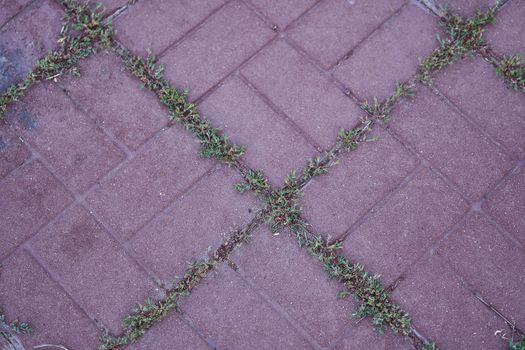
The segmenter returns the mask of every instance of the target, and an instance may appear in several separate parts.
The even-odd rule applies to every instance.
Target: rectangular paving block
[[[244,227],[252,218],[259,204],[257,199],[249,193],[242,195],[233,187],[234,183],[243,181],[234,169],[224,167],[205,177],[195,184],[193,188],[175,201],[172,205],[136,234],[126,244],[132,254],[164,281],[168,285],[174,281],[176,276],[183,276],[186,263],[204,257],[209,250],[216,249],[231,232],[235,228]]]
[[[40,1],[35,1],[11,21],[4,26],[0,28],[0,73],[0,91],[3,91],[12,84],[24,78],[30,68],[34,66],[38,59],[48,51],[57,47],[56,41],[60,32],[62,26],[61,21],[63,15],[63,11],[56,1],[50,0],[42,0]],[[1,12],[4,12],[4,6],[0,3]]]
[[[146,1],[138,1],[132,6],[121,16],[115,20],[114,26],[117,38],[129,49],[138,54],[144,54],[146,49],[151,49],[153,53],[158,54],[168,47],[169,45],[182,37],[186,33],[212,13],[223,4],[223,0],[200,0],[184,1],[156,0],[150,0]]]
[[[58,219],[43,229],[31,242],[32,251],[36,254],[48,269],[58,276],[64,286],[84,309],[112,332],[118,332],[121,327],[121,321],[138,302],[142,302],[155,291],[155,285],[133,260],[128,257],[120,245],[110,237],[103,227],[82,206],[75,206],[62,214]]]
[[[50,278],[47,272],[39,265],[37,261],[24,250],[20,250],[2,262],[2,268],[0,272],[0,299],[2,311],[6,316],[7,321],[13,321],[17,319],[22,322],[28,322],[34,331],[29,335],[21,335],[20,338],[27,350],[35,346],[43,344],[60,344],[70,349],[94,349],[98,347],[98,340],[99,332],[91,321],[70,298],[58,284]]]
[[[388,286],[397,278],[418,258],[423,254],[453,225],[457,222],[468,209],[468,205],[460,195],[448,188],[446,184],[432,172],[426,168],[416,174],[405,186],[388,199],[384,205],[376,211],[361,225],[345,239],[343,249],[351,259],[364,264],[368,271],[381,274],[383,283]]]
[[[372,35],[355,49],[348,58],[335,68],[333,74],[339,80],[362,100],[369,99],[376,95],[382,100],[394,93],[395,83],[406,81],[415,75],[419,66],[419,59],[429,55],[438,45],[436,35],[440,32],[437,19],[414,3],[403,7],[401,11],[387,21]]]
[[[19,245],[36,233],[39,228],[58,214],[73,200],[65,189],[41,163],[36,160],[19,168],[0,181],[0,229],[0,259],[4,258]]]
[[[406,101],[400,104],[392,113],[391,129],[415,147],[417,151],[438,168],[468,196],[473,199],[477,199],[498,182],[511,167],[511,158],[479,131],[436,95],[426,88],[420,88],[414,101]]]
[[[113,233],[120,239],[127,240],[143,225],[169,204],[174,198],[188,187],[213,166],[211,161],[198,158],[199,147],[195,139],[180,127],[176,125],[161,132],[130,161],[110,177],[105,179],[101,184],[90,193],[86,199],[96,216],[112,229]]]
[[[327,149],[335,145],[337,134],[341,128],[352,128],[364,113],[359,107],[308,61],[283,40],[278,40],[267,47],[260,53],[242,70],[242,74],[246,77],[281,110],[313,139],[320,146]]]
[[[230,78],[200,104],[200,111],[211,120],[212,124],[218,126],[229,136],[234,143],[246,145],[246,152],[243,158],[249,166],[255,169],[262,169],[265,176],[276,186],[280,186],[293,169],[302,169],[307,163],[307,159],[316,153],[315,149],[297,130],[278,115],[246,85],[237,77]]]
[[[53,169],[66,183],[72,189],[80,193],[84,192],[99,180],[124,159],[124,154],[95,123],[76,107],[66,95],[55,83],[38,84],[19,102],[8,113],[7,117],[15,124],[17,132],[48,161]]]
[[[475,214],[459,229],[448,237],[438,250],[438,255],[450,264],[482,297],[510,319],[516,320],[517,325],[525,325],[525,296],[521,290],[525,283],[525,256],[523,248],[518,246],[500,233],[490,222],[487,218],[480,214]]]
[[[212,349],[188,324],[183,321],[177,313],[173,312],[159,323],[150,328],[145,335],[141,337],[139,341],[128,346],[127,349],[132,350],[173,349],[186,349],[197,350]]]
[[[522,19],[525,18],[525,6],[523,6],[523,2],[519,0],[510,0],[498,11],[496,18],[496,25],[488,26],[484,36],[490,47],[494,49],[496,53],[502,56],[505,55],[518,54],[525,55],[525,21]]]
[[[507,342],[494,335],[495,331],[502,330],[508,332],[504,322],[479,301],[467,290],[463,286],[456,276],[439,261],[437,257],[433,256],[426,259],[413,268],[406,278],[394,291],[392,295],[394,301],[400,304],[402,308],[410,314],[413,326],[428,339],[435,342],[440,349],[504,349]]]
[[[271,19],[276,25],[282,29],[306,11],[318,1],[316,0],[290,0],[286,1],[278,0],[250,0],[252,4],[256,6],[261,11]]]
[[[245,60],[251,56],[261,47],[274,36],[274,32],[249,7],[238,1],[232,1],[212,16],[197,30],[168,51],[159,61],[165,65],[165,77],[180,88],[188,88],[191,99],[196,99],[218,82]]]
[[[0,28],[4,25],[14,16],[15,16],[25,8],[32,0],[0,0],[0,8],[3,10],[0,13]]]
[[[309,222],[316,233],[334,238],[342,235],[364,214],[379,200],[396,188],[408,174],[412,172],[416,165],[416,160],[406,149],[386,132],[377,127],[373,135],[379,138],[376,142],[362,144],[359,149],[348,154],[343,154],[340,158],[340,163],[331,168],[327,174],[314,178],[304,191],[304,195],[301,201],[304,218]]]
[[[493,193],[492,192],[487,201],[482,206],[491,216],[497,222],[515,238],[525,245],[525,215],[522,214],[525,213],[525,170],[523,166],[515,174]]]
[[[181,299],[180,304],[185,315],[204,335],[218,349],[307,349],[311,348],[305,340],[299,336],[287,322],[283,319],[230,268],[225,264],[221,264],[205,281],[195,288],[190,296]]]
[[[7,124],[0,124],[0,179],[2,179],[15,169],[20,166],[31,157],[31,153],[18,136],[11,130]]]
[[[369,319],[364,319],[359,323],[350,327],[347,331],[347,334],[332,348],[335,350],[362,349],[387,350],[412,350],[415,348],[407,342],[401,334],[396,334],[388,330],[384,333],[382,333],[371,325]]]
[[[441,92],[445,95],[463,112],[471,118],[499,142],[507,148],[517,157],[525,156],[525,107],[525,99],[523,94],[511,90],[506,87],[501,78],[496,73],[494,67],[480,58],[472,58],[465,59],[446,68],[437,76],[436,85]]]
[[[289,29],[288,34],[296,42],[310,55],[322,64],[323,68],[328,68],[357,46],[361,40],[371,33],[384,21],[403,5],[403,0],[374,0],[362,1],[356,0],[333,0],[322,2],[305,15]]]
[[[231,257],[241,271],[245,274],[273,300],[279,304],[321,347],[325,347],[335,342],[337,338],[350,324],[355,323],[358,319],[352,319],[351,314],[356,308],[357,304],[351,298],[343,300],[337,296],[338,292],[344,289],[344,286],[333,280],[329,280],[329,276],[323,269],[321,263],[299,247],[294,238],[290,237],[287,231],[282,232],[280,236],[274,236],[266,225],[255,230],[253,240],[244,247],[234,252]]]
[[[158,97],[153,93],[143,88],[138,78],[133,76],[125,70],[123,61],[114,54],[98,54],[79,63],[82,76],[79,78],[75,77],[67,78],[61,82],[75,102],[79,104],[99,125],[112,133],[119,140],[132,149],[136,149],[140,145],[157,131],[167,124],[168,116],[168,111],[159,101]]]

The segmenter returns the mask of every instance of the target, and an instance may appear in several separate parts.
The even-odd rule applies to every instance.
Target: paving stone
[[[107,225],[119,239],[126,240],[157,213],[168,205],[177,196],[213,166],[213,162],[199,158],[199,147],[194,138],[177,125],[163,131],[131,161],[112,176],[104,180],[86,199],[98,217]]]
[[[201,285],[194,289],[190,297],[181,300],[181,307],[185,314],[200,331],[215,344],[218,349],[304,349],[310,348],[304,339],[297,335],[288,323],[283,319],[264,301],[232,270],[225,264],[221,264],[212,276],[207,278]]]
[[[223,0],[204,0],[182,1],[175,2],[167,0],[150,0],[148,1],[139,1],[132,6],[120,17],[115,22],[114,27],[117,33],[117,38],[125,45],[134,52],[143,54],[147,48],[151,49],[155,53],[159,53],[165,49],[172,43],[179,39],[192,28],[198,24],[221,5],[223,4]]]
[[[43,225],[63,210],[72,199],[63,187],[41,163],[36,161],[25,165],[12,172],[0,182],[0,222],[3,222],[0,226],[0,260],[7,255],[19,245],[29,238]]]
[[[370,144],[363,144],[359,149],[341,157],[339,164],[331,168],[328,174],[314,178],[305,190],[302,202],[304,218],[311,224],[316,233],[329,235],[333,238],[341,236],[364,214],[380,199],[397,187],[401,182],[416,166],[416,160],[396,141],[384,131],[378,130],[373,133],[380,138],[377,142]]]
[[[173,312],[159,323],[155,325],[150,329],[147,332],[137,343],[134,343],[127,347],[128,349],[133,350],[170,349],[191,349],[193,350],[210,349],[206,342],[199,337],[197,333],[181,320],[177,314]]]
[[[160,60],[166,66],[165,73],[166,78],[181,88],[188,88],[190,92],[189,96],[194,100],[217,83],[241,63],[252,55],[269,40],[273,37],[274,33],[253,11],[239,1],[233,1],[212,16],[196,31],[168,51]]]
[[[383,283],[389,285],[433,244],[444,234],[447,229],[457,222],[468,209],[467,203],[462,199],[460,195],[452,191],[445,183],[429,170],[425,169],[408,182],[406,186],[396,193],[379,209],[359,227],[347,237],[344,243],[344,250],[351,259],[364,264],[368,271],[381,274]]]
[[[105,175],[124,158],[124,154],[95,124],[92,120],[74,106],[70,99],[54,84],[38,84],[19,102],[8,113],[8,118],[16,125],[16,132],[20,135],[48,161],[55,172],[73,189],[81,193],[85,191]]]
[[[301,15],[304,12],[317,2],[317,0],[291,0],[287,1],[275,0],[250,0],[258,9],[264,13],[280,28],[284,28],[291,22]]]
[[[278,115],[237,77],[233,77],[204,100],[199,106],[203,115],[210,119],[213,125],[220,126],[233,142],[245,145],[247,149],[243,158],[250,167],[263,170],[264,174],[274,186],[280,186],[293,169],[302,169],[307,163],[307,159],[315,154],[315,150],[300,133]]]
[[[450,264],[482,297],[493,305],[506,316],[517,321],[518,325],[525,324],[525,311],[522,307],[525,303],[525,296],[521,289],[525,283],[525,255],[522,249],[502,235],[490,222],[486,217],[476,214],[470,218],[464,226],[456,232],[449,236],[439,249],[438,254]]]
[[[444,69],[438,76],[435,83],[438,89],[466,114],[473,119],[499,142],[504,145],[517,156],[525,155],[525,108],[525,99],[522,94],[513,91],[507,88],[492,66],[480,58],[468,58]]]
[[[382,0],[360,1],[350,0],[332,0],[323,2],[303,16],[298,23],[289,30],[290,37],[326,68],[334,64],[341,58],[360,43],[365,37],[371,33],[384,21],[403,5],[403,0],[386,1]]]
[[[495,4],[495,0],[443,0],[438,2],[444,4],[445,4],[448,9],[454,14],[458,14],[464,17],[469,17],[475,14],[476,10],[480,9],[484,11]]]
[[[3,10],[0,14],[0,27],[9,21],[12,17],[16,15],[24,9],[32,0],[0,0],[0,8]]]
[[[343,288],[338,282],[331,280],[318,261],[307,254],[286,231],[279,236],[273,236],[268,227],[264,226],[255,231],[253,240],[248,244],[232,254],[231,258],[243,272],[261,288],[310,334],[322,347],[326,347],[334,341],[348,325],[356,321],[350,318],[351,312],[355,310],[357,304],[351,299],[341,299],[336,296]]]
[[[208,248],[217,248],[234,227],[242,227],[247,224],[254,215],[259,203],[255,197],[249,193],[242,195],[234,189],[233,184],[242,180],[235,170],[225,167],[199,181],[192,190],[179,198],[171,205],[169,209],[158,216],[127,243],[130,250],[143,264],[148,266],[153,272],[167,283],[172,283],[176,276],[182,276],[186,263],[206,255]]]
[[[333,146],[336,141],[337,134],[341,128],[352,128],[363,114],[362,110],[324,76],[316,68],[284,41],[279,40],[263,50],[242,72],[248,79],[322,147],[327,149]]]
[[[0,125],[0,180],[6,176],[12,171],[24,163],[28,159],[31,157],[31,153],[24,144],[6,124]]]
[[[519,53],[523,56],[525,56],[525,24],[523,20],[525,16],[525,8],[522,1],[515,0],[511,0],[499,11],[496,17],[497,21],[496,25],[488,26],[484,37],[491,47],[500,55],[509,55]]]
[[[523,214],[525,211],[525,170],[523,167],[501,187],[496,190],[483,205],[485,210],[487,210],[494,219],[506,230],[512,234],[515,238],[525,245],[525,217]]]
[[[336,345],[333,349],[336,350],[359,349],[389,350],[412,350],[415,348],[406,341],[402,335],[393,333],[388,329],[383,335],[373,327],[369,319],[365,319],[358,324],[351,326],[347,332],[347,335],[339,342]]]
[[[505,342],[493,334],[498,330],[506,329],[504,322],[488,309],[463,287],[457,277],[435,257],[431,257],[417,265],[400,285],[394,291],[392,295],[394,301],[399,303],[403,309],[410,314],[413,325],[426,337],[436,342],[440,349],[501,349],[505,348]]]
[[[167,124],[168,112],[166,108],[162,106],[156,95],[144,89],[139,80],[126,71],[121,60],[115,54],[99,54],[79,63],[82,74],[81,78],[73,77],[61,82],[75,101],[94,119],[104,128],[110,131],[122,142],[134,150],[153,134]]]
[[[84,309],[100,321],[113,332],[118,332],[121,327],[121,321],[137,303],[146,299],[155,290],[155,285],[147,276],[126,254],[120,245],[112,239],[100,224],[83,208],[76,206],[61,215],[58,220],[45,227],[31,242],[34,251],[51,271],[57,274],[65,287]]]
[[[0,303],[7,319],[29,322],[33,330],[32,334],[19,336],[26,349],[31,349],[35,346],[45,343],[50,344],[60,344],[70,349],[92,349],[97,348],[99,334],[95,326],[79,308],[57,284],[51,280],[47,272],[24,250],[19,250],[2,263],[2,270],[0,274]]]
[[[63,12],[59,5],[54,0],[43,0],[41,1],[35,1],[29,6],[19,15],[0,29],[0,91],[3,91],[12,84],[24,78],[28,71],[33,67],[37,60],[47,52],[57,46],[56,41],[60,32]],[[0,3],[0,8],[5,8]]]
[[[374,96],[384,99],[393,94],[396,81],[402,82],[408,80],[416,74],[419,64],[419,58],[429,55],[438,45],[436,34],[440,32],[437,19],[428,13],[419,6],[414,3],[405,6],[400,12],[390,19],[369,38],[354,50],[347,60],[343,61],[334,71],[334,76],[344,84],[362,100],[369,99]]]
[[[455,182],[466,195],[473,199],[477,199],[497,182],[511,167],[510,157],[497,147],[486,137],[458,114],[436,95],[426,88],[418,90],[417,98],[413,101],[406,101],[400,104],[392,114],[393,121],[390,127],[410,143],[435,166],[441,170],[451,181]]]

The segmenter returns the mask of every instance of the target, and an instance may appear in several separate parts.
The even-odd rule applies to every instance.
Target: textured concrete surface
[[[264,204],[251,193],[239,194],[232,185],[243,180],[236,169],[199,156],[199,142],[179,124],[168,123],[168,110],[127,71],[115,53],[100,53],[80,62],[81,77],[67,77],[35,86],[9,110],[0,127],[0,307],[8,320],[29,320],[35,332],[20,336],[27,349],[42,343],[60,344],[70,349],[96,349],[102,327],[117,334],[122,318],[149,296],[157,298],[183,274],[186,264],[215,250],[232,231],[250,223]],[[474,54],[438,72],[432,88],[419,86],[415,98],[394,106],[388,125],[378,125],[357,151],[340,155],[338,165],[308,183],[300,200],[302,215],[314,232],[342,242],[342,254],[380,276],[395,302],[408,312],[416,329],[443,349],[506,349],[506,342],[495,335],[496,330],[509,330],[502,317],[525,329],[525,96],[508,88],[489,63]],[[358,106],[366,99],[390,96],[396,83],[414,76],[420,59],[438,46],[436,35],[443,35],[436,17],[413,0],[357,0],[138,0],[113,21],[117,38],[134,53],[144,54],[149,47],[165,67],[166,77],[175,87],[188,88],[202,115],[228,135],[233,142],[248,147],[242,159],[250,168],[261,169],[274,188],[281,186],[286,176],[336,144],[338,130],[355,126],[366,113]],[[383,336],[369,321],[351,316],[360,302],[337,297],[343,286],[328,277],[321,264],[301,249],[285,229],[273,234],[262,222],[249,239],[180,302],[182,313],[173,312],[149,330],[131,349],[413,349],[409,342],[388,330]],[[56,1],[0,0],[0,91],[22,78],[39,57],[56,45],[63,9]],[[509,0],[497,14],[498,23],[487,31],[486,40],[498,55],[525,53],[524,1]],[[488,0],[449,0],[449,9],[464,15],[491,4]],[[125,0],[103,0],[108,14],[124,4]]]

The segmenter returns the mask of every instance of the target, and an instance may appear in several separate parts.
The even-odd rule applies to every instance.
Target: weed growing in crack
[[[414,81],[410,80],[402,83],[396,82],[394,93],[390,96],[382,103],[380,103],[378,97],[374,95],[372,105],[366,100],[360,104],[362,109],[375,119],[384,122],[388,122],[390,113],[395,104],[404,98],[411,98],[415,96],[415,85]]]
[[[254,192],[257,196],[261,196],[265,194],[270,188],[268,181],[260,170],[255,170],[249,169],[244,176],[246,183],[237,183],[233,185],[240,193],[244,193],[246,190],[250,190]]]
[[[16,320],[9,322],[6,321],[6,318],[1,309],[0,310],[0,324],[4,324],[13,332],[17,334],[28,334],[32,333],[32,327],[26,322],[22,322],[18,320]],[[3,337],[8,338],[10,335],[6,333],[8,332],[0,329],[0,333]]]
[[[421,82],[428,85],[432,83],[433,79],[433,74],[437,71],[455,62],[470,53],[484,50],[487,46],[482,36],[485,25],[495,23],[495,15],[498,5],[495,5],[484,12],[477,10],[475,14],[470,18],[466,19],[458,15],[447,13],[442,20],[441,24],[449,38],[442,39],[438,38],[439,43],[439,47],[435,50],[427,57],[421,60],[419,69],[416,79]]]
[[[39,82],[55,79],[66,74],[77,76],[80,74],[77,66],[78,61],[89,56],[100,49],[107,49],[111,46],[113,30],[110,23],[104,23],[102,14],[98,9],[92,10],[88,3],[81,4],[74,0],[61,1],[66,7],[64,21],[58,41],[59,48],[48,53],[36,63],[24,80],[11,86],[0,95],[0,119],[5,113],[9,105],[19,100],[32,85]],[[78,32],[77,36],[71,33],[71,28]]]
[[[153,57],[149,54],[145,59],[139,56],[133,56],[126,50],[122,48],[116,48],[124,62],[128,70],[140,80],[145,87],[157,94],[161,102],[168,108],[171,120],[182,123],[186,129],[193,133],[201,145],[201,156],[207,158],[214,158],[223,163],[230,165],[235,164],[240,157],[244,154],[245,150],[244,146],[231,143],[225,135],[221,133],[219,129],[212,127],[208,120],[200,116],[195,105],[187,100],[187,91],[182,91],[170,85],[168,81],[163,78],[164,67],[161,65],[156,65]]]
[[[504,57],[499,61],[496,69],[497,74],[501,75],[509,86],[515,90],[525,92],[525,62],[522,56],[518,54]]]
[[[509,350],[525,350],[525,336],[522,336],[521,340],[517,341],[519,342],[515,342],[511,339],[510,338],[509,342],[508,346]]]
[[[161,320],[169,313],[174,310],[179,312],[179,307],[177,301],[179,297],[189,295],[194,287],[201,282],[216,265],[219,262],[213,258],[195,261],[189,264],[182,279],[177,283],[175,287],[167,291],[167,295],[164,299],[156,301],[148,298],[143,304],[139,304],[123,321],[123,334],[115,337],[105,333],[100,337],[100,343],[99,350],[103,350],[118,349],[136,341],[150,329],[153,325]]]

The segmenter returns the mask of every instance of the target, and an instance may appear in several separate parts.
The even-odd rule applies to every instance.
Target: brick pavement
[[[149,47],[165,67],[165,78],[178,88],[186,88],[201,114],[235,143],[247,146],[245,156],[229,164],[199,157],[199,143],[182,125],[168,121],[169,110],[128,71],[117,52],[99,52],[79,62],[81,77],[69,76],[35,85],[9,109],[0,127],[0,313],[8,320],[28,320],[34,332],[17,336],[27,349],[43,343],[61,345],[69,349],[98,349],[100,333],[130,335],[122,321],[134,306],[150,297],[160,302],[173,292],[189,261],[212,256],[217,260],[202,282],[191,286],[177,301],[179,311],[165,312],[129,349],[411,349],[431,340],[441,349],[507,349],[507,341],[501,335],[518,337],[525,327],[525,95],[507,87],[484,53],[470,55],[438,71],[430,88],[418,83],[415,98],[402,100],[388,113],[389,124],[378,123],[355,152],[326,154],[336,143],[339,130],[352,128],[368,115],[359,105],[377,95],[382,100],[391,95],[397,81],[408,81],[419,71],[420,60],[437,47],[436,35],[447,36],[438,24],[439,17],[424,6],[428,1],[273,0],[147,1],[104,0],[106,16],[116,11],[113,21],[116,41],[141,56]],[[271,199],[294,168],[300,176],[310,157],[333,157],[339,162],[324,175],[305,178],[298,200],[305,226],[328,242],[342,242],[340,254],[380,275],[392,301],[410,314],[412,322],[408,336],[375,330],[369,319],[352,316],[363,300],[339,297],[346,286],[328,277],[320,263],[293,240],[294,224],[271,231],[266,217]],[[39,57],[55,47],[64,4],[53,0],[0,1],[0,92],[24,77]],[[496,25],[487,27],[486,38],[495,55],[525,53],[525,2],[508,0],[498,9]],[[249,180],[250,169],[262,169],[269,186],[257,197],[235,191],[234,184]],[[449,1],[452,12],[471,16],[476,8],[490,6],[490,1]],[[230,253],[231,239],[244,231],[253,236]]]

